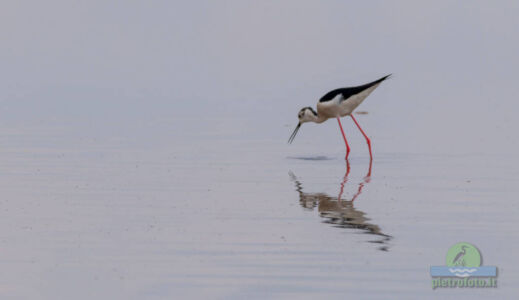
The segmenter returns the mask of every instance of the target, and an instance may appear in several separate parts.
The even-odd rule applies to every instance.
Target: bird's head
[[[306,122],[315,121],[317,118],[317,113],[310,107],[303,107],[298,113],[298,117],[299,121],[294,131],[290,137],[288,141],[288,143],[292,143],[301,125],[302,124]]]
[[[303,107],[298,113],[298,115],[299,123],[303,123],[313,121],[317,118],[317,113],[310,107]]]

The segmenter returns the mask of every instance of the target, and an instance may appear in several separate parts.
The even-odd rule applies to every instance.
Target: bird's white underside
[[[352,96],[346,99],[340,94],[330,101],[322,102],[317,103],[317,111],[319,118],[331,118],[342,117],[350,115],[356,107],[358,107],[371,92],[378,87],[380,83],[365,90],[358,94]]]

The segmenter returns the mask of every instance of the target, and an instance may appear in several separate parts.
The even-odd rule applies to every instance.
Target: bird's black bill
[[[292,143],[292,142],[294,139],[301,125],[301,123],[298,123],[298,124],[295,129],[291,136],[290,137],[288,141],[289,144]]]

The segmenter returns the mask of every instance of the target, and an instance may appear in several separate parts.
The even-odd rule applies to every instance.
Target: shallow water
[[[361,136],[352,134],[349,167],[345,162],[338,128],[328,136],[306,141],[302,134],[290,147],[280,140],[260,138],[235,139],[225,131],[212,137],[179,140],[138,136],[133,140],[124,134],[117,138],[107,136],[99,140],[72,135],[78,128],[58,129],[41,127],[13,134],[2,145],[2,210],[0,230],[3,268],[10,271],[0,274],[1,291],[5,296],[39,298],[75,298],[110,297],[135,299],[181,297],[244,298],[284,297],[313,298],[323,295],[338,299],[348,295],[371,298],[391,295],[398,297],[489,295],[511,296],[516,292],[519,244],[515,238],[519,206],[515,198],[517,169],[513,168],[516,156],[482,154],[458,155],[407,152],[396,147],[384,152],[377,150],[377,137],[373,138],[375,158],[371,166],[366,146]],[[447,249],[459,240],[476,244],[483,253],[484,264],[499,266],[499,288],[479,290],[432,290],[429,266],[443,264]],[[168,135],[155,124],[146,128]]]

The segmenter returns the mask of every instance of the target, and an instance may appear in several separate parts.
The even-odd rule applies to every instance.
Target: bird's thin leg
[[[350,152],[350,148],[345,135],[340,119],[340,117],[337,117],[337,119],[342,135],[343,136],[346,147],[347,152],[346,155],[345,159],[348,160],[348,157]]]
[[[351,115],[350,115],[352,119],[365,138],[368,145],[370,157],[371,160],[373,157],[372,155],[371,142],[367,135],[366,134],[360,126],[353,115],[352,113]]]
[[[370,160],[368,172],[366,176],[365,175],[364,179],[366,182],[370,182],[371,178],[371,174],[372,166],[373,159],[371,157]]]

